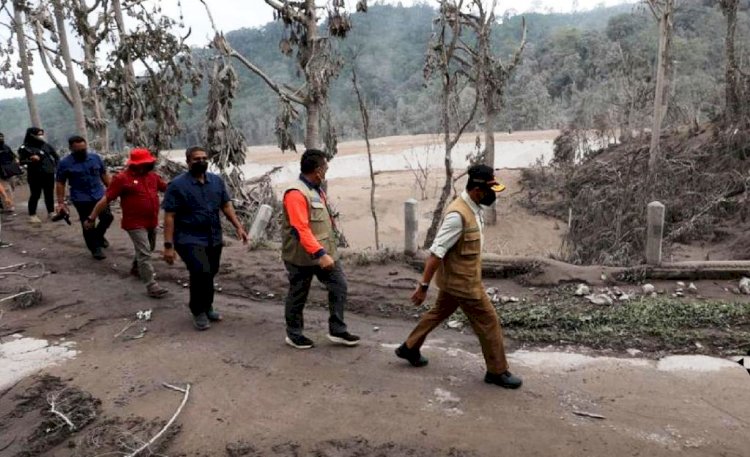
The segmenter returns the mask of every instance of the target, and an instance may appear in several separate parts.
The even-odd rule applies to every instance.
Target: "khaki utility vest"
[[[482,280],[481,245],[481,232],[474,212],[464,199],[459,197],[448,206],[446,214],[456,212],[461,216],[463,223],[463,233],[456,243],[444,256],[436,274],[436,285],[444,292],[459,297],[471,299],[481,299],[485,293]]]
[[[312,233],[329,255],[338,261],[337,242],[333,224],[327,205],[318,193],[301,180],[297,180],[284,190],[284,196],[287,192],[295,190],[301,192],[305,197],[307,201],[310,226]],[[282,257],[284,261],[299,266],[313,266],[318,264],[318,260],[314,258],[304,250],[290,223],[286,207],[283,208],[284,215],[282,231]]]

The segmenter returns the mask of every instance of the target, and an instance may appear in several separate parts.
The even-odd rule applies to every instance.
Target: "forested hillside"
[[[657,27],[650,12],[632,4],[568,14],[527,14],[528,42],[522,61],[508,87],[506,107],[496,126],[498,130],[560,128],[572,123],[580,127],[604,130],[625,127],[638,130],[647,127],[653,100],[652,74],[656,57]],[[434,10],[426,4],[411,7],[373,5],[367,14],[353,14],[353,29],[341,50],[346,62],[341,75],[334,84],[331,93],[333,117],[342,138],[361,137],[359,112],[352,89],[350,68],[354,60],[369,105],[373,136],[434,132],[438,130],[438,92],[423,79],[424,54],[430,37]],[[725,20],[713,0],[684,0],[675,17],[674,89],[667,124],[683,124],[707,121],[722,110],[723,97]],[[245,134],[250,144],[274,143],[274,121],[278,109],[276,97],[261,80],[238,65],[241,87],[233,110],[234,122]],[[280,80],[292,83],[298,81],[292,57],[284,57],[278,50],[284,31],[278,23],[271,23],[262,28],[233,31],[227,35],[231,45]],[[42,118],[52,142],[60,143],[73,127],[69,108],[54,89],[38,98]],[[0,129],[13,144],[19,141],[28,122],[25,103],[22,99],[0,101]],[[184,109],[181,116],[186,127],[174,147],[200,141],[205,115],[206,88]],[[520,40],[521,16],[507,16],[499,19],[494,36],[497,52],[502,56],[510,56]],[[750,35],[747,10],[740,14],[737,42],[740,54],[747,57]],[[196,55],[206,55],[205,50],[195,49]]]

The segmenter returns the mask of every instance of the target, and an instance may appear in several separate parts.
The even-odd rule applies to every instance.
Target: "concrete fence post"
[[[273,211],[271,206],[264,204],[260,206],[260,207],[254,219],[250,228],[249,235],[253,244],[256,244],[264,237],[265,231],[271,219]]]
[[[647,209],[647,229],[646,252],[646,262],[650,265],[660,265],[662,261],[662,244],[665,214],[665,206],[657,200],[648,204]]]
[[[412,256],[418,252],[418,201],[412,198],[406,201],[404,205],[405,223],[405,244],[404,250],[405,254]]]

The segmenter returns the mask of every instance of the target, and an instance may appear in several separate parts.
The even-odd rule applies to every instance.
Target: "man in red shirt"
[[[156,282],[154,269],[151,263],[151,253],[155,247],[160,205],[158,193],[166,190],[167,184],[154,170],[156,160],[147,149],[132,149],[126,170],[113,177],[104,197],[99,201],[85,223],[86,227],[92,226],[98,215],[112,201],[121,198],[122,218],[121,226],[130,236],[134,246],[135,254],[131,274],[139,276],[146,285],[148,296],[155,298],[160,298],[166,295],[169,291]]]

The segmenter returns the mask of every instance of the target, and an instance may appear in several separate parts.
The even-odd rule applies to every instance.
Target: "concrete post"
[[[250,229],[249,236],[253,244],[257,244],[264,236],[266,228],[272,217],[273,209],[269,205],[263,204],[259,209],[254,219]]]
[[[646,253],[646,262],[650,265],[660,265],[662,261],[662,243],[665,213],[665,206],[657,200],[648,204],[647,209],[647,230]]]
[[[405,245],[404,250],[405,254],[412,256],[418,252],[418,201],[412,198],[406,201],[404,205],[405,223]]]

